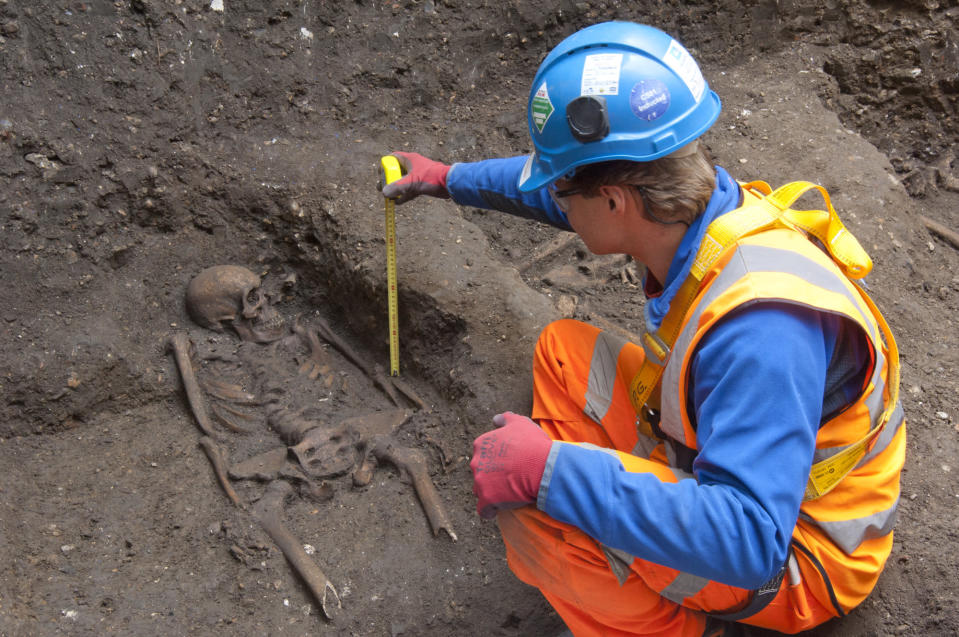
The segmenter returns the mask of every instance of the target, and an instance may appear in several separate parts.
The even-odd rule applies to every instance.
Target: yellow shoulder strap
[[[872,270],[872,261],[855,237],[847,231],[833,208],[828,192],[821,186],[801,181],[787,184],[771,194],[767,200],[783,210],[785,219],[793,226],[817,238],[848,277],[852,279],[861,279]],[[826,210],[793,210],[788,208],[804,194],[811,189],[818,190],[822,196],[826,205]]]

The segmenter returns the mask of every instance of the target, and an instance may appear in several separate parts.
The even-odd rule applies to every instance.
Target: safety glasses
[[[583,193],[582,189],[578,188],[572,188],[560,190],[556,188],[555,184],[550,184],[547,188],[549,195],[560,210],[564,213],[569,213],[569,204],[568,197]]]

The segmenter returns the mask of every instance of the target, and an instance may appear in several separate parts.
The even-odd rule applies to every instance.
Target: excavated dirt
[[[234,507],[216,480],[167,342],[177,332],[190,338],[207,402],[252,431],[239,434],[212,420],[217,443],[233,464],[284,445],[274,428],[280,412],[329,430],[346,419],[396,407],[360,367],[388,364],[382,201],[375,187],[379,155],[406,148],[449,162],[528,152],[523,110],[529,82],[541,57],[566,35],[590,23],[617,17],[655,24],[686,42],[724,102],[724,114],[706,139],[718,161],[742,180],[821,182],[876,263],[870,286],[898,336],[910,439],[894,552],[874,594],[853,614],[814,631],[818,636],[959,634],[956,509],[959,505],[958,248],[927,230],[922,217],[959,229],[959,167],[955,162],[959,57],[956,3],[939,1],[822,3],[805,0],[632,3],[522,0],[474,3],[452,0],[350,1],[154,0],[0,0],[0,397],[0,635],[550,635],[562,625],[541,598],[509,575],[495,527],[475,516],[468,463],[472,440],[499,410],[529,408],[529,353],[542,324],[569,315],[613,329],[642,332],[642,299],[634,263],[590,256],[578,241],[559,241],[551,228],[438,200],[418,200],[397,210],[402,377],[429,406],[420,410],[401,395],[396,402],[414,412],[392,435],[393,444],[422,452],[456,536],[433,535],[410,481],[388,462],[378,465],[368,486],[353,486],[350,451],[334,453],[330,475],[310,478],[292,462],[274,471],[294,486],[283,520],[337,588],[342,605],[329,621],[249,509]],[[241,265],[263,276],[289,337],[272,345],[242,343],[233,332],[202,329],[187,314],[183,296],[193,275],[217,263]],[[318,363],[292,326],[315,326],[322,319],[362,358],[359,366],[326,343]],[[242,503],[252,504],[267,487],[256,479],[232,481]],[[212,397],[216,381],[241,388],[255,399]]]

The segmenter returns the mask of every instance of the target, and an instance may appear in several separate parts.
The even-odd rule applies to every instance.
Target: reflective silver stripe
[[[676,453],[674,445],[670,444],[665,444],[664,448],[666,456],[667,461],[670,467],[677,467],[679,464]]]
[[[663,597],[678,604],[682,604],[685,598],[693,596],[702,590],[710,581],[710,579],[688,573],[680,572],[676,577],[660,594]]]
[[[601,447],[592,443],[583,442],[581,443],[575,443],[581,447],[587,449],[599,451],[607,454],[614,458],[622,465],[622,463],[616,450],[611,448]]]
[[[692,341],[698,331],[698,325],[702,313],[716,299],[749,272],[776,272],[795,275],[822,289],[845,296],[863,319],[862,324],[866,326],[877,353],[877,357],[881,357],[878,329],[866,316],[870,316],[857,292],[846,286],[841,275],[802,255],[790,250],[753,245],[740,245],[699,302],[673,346],[672,354],[663,375],[662,386],[669,389],[662,392],[660,428],[668,435],[679,441],[685,441],[685,435],[682,422],[682,408],[679,404],[679,392],[671,389],[679,386],[681,369]],[[800,303],[789,298],[777,300],[795,304]],[[877,361],[877,369],[881,370],[881,361]]]
[[[885,388],[885,383],[882,377],[882,373],[885,362],[885,358],[882,354],[881,349],[875,343],[876,358],[877,358],[871,381],[873,385],[873,389],[869,396],[866,397],[865,403],[870,414],[870,420],[874,425],[878,423],[879,419],[883,412],[883,396]]]
[[[631,452],[632,455],[646,459],[649,459],[653,451],[658,443],[653,439],[644,435],[640,434],[636,444]]]
[[[794,275],[820,288],[845,296],[859,312],[863,324],[868,327],[871,339],[875,344],[879,342],[878,327],[872,324],[871,313],[858,294],[842,283],[848,280],[841,274],[826,268],[821,264],[794,251],[757,245],[743,245],[738,248],[748,263],[747,269],[752,272],[781,272]]]
[[[590,364],[585,400],[584,413],[597,423],[601,423],[611,404],[617,369],[617,360],[620,352],[626,341],[622,338],[602,330],[597,337]]]
[[[877,455],[883,452],[892,441],[905,421],[903,408],[901,402],[896,405],[889,421],[884,428],[873,447],[860,461],[857,465],[857,468],[864,465],[873,459]]]
[[[611,570],[617,578],[620,586],[623,586],[631,573],[629,566],[636,559],[632,555],[624,551],[607,546],[601,543],[598,543],[608,562]]]
[[[897,516],[898,498],[888,509],[864,517],[837,521],[820,521],[812,519],[808,515],[801,513],[800,517],[820,528],[829,536],[831,540],[847,554],[852,555],[863,541],[885,536],[893,530]]]
[[[551,445],[537,495],[537,508],[544,511],[548,495],[548,491],[552,476],[560,449],[562,443],[558,442]]]
[[[795,557],[794,553],[790,548],[787,564],[787,573],[789,584],[792,586],[796,586],[802,582],[802,577],[798,562]]]

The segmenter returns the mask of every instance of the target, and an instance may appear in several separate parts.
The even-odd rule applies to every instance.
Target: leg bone
[[[335,334],[328,324],[321,319],[317,319],[316,326],[316,332],[325,340],[331,344],[352,363],[359,368],[379,387],[385,392],[395,406],[401,405],[395,390],[398,390],[416,405],[425,411],[429,411],[428,406],[405,381],[395,377],[387,377],[380,366],[371,364],[361,358],[345,341]]]
[[[285,499],[292,492],[292,487],[284,480],[274,480],[267,489],[266,494],[254,505],[254,514],[261,525],[267,532],[305,583],[318,603],[325,617],[332,619],[332,601],[334,601],[337,608],[342,607],[336,590],[320,568],[303,549],[303,545],[283,524],[281,518]],[[332,599],[328,601],[328,593],[332,593]]]
[[[376,438],[373,443],[372,450],[377,459],[387,461],[409,476],[431,526],[434,536],[438,535],[441,529],[445,531],[455,543],[457,538],[438,493],[430,478],[425,457],[419,450],[398,446],[392,438],[384,435]]]

